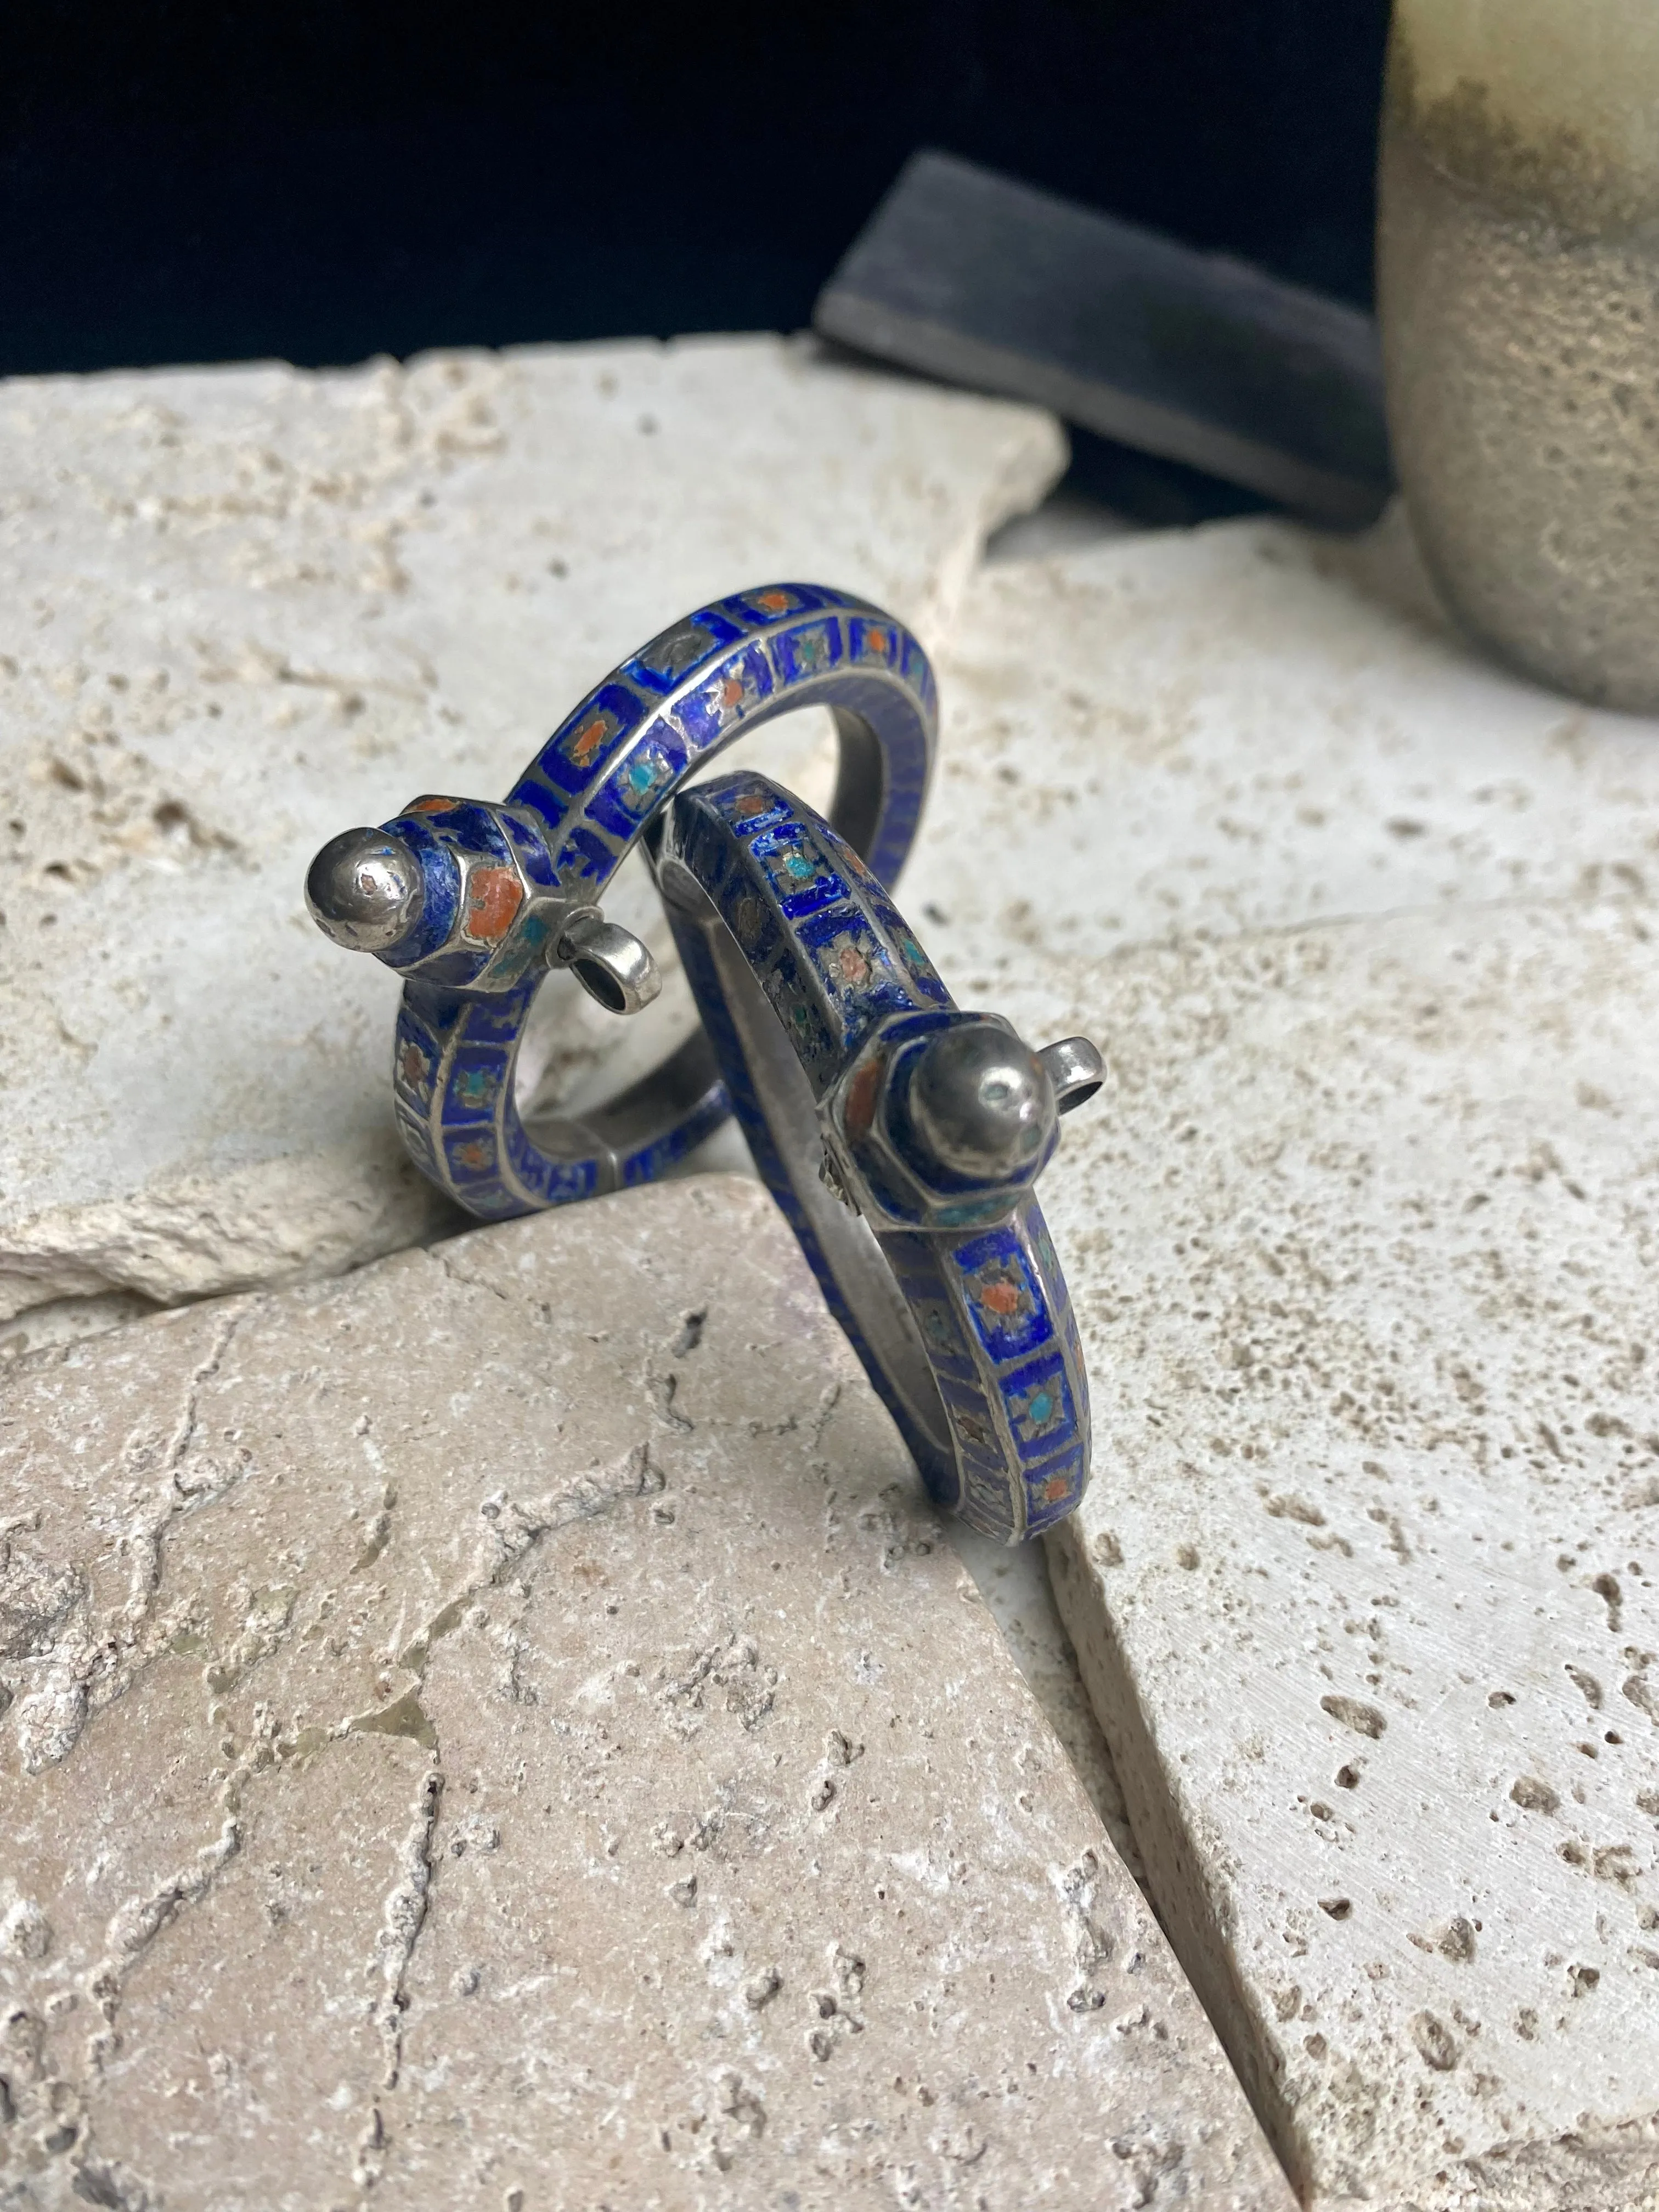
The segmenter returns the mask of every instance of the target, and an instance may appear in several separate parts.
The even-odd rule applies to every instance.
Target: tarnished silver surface
[[[986,1182],[1004,1182],[1052,1147],[1059,1109],[1051,1080],[1041,1058],[1009,1031],[988,1025],[944,1030],[928,1040],[919,1056],[909,1085],[908,1116],[920,1148],[951,1175]]]
[[[1105,1062],[1097,1048],[1086,1037],[1074,1036],[1055,1042],[1036,1054],[1052,1083],[1059,1113],[1064,1115],[1092,1098],[1105,1079]]]
[[[1021,1542],[1063,1520],[1084,1494],[1090,1463],[1087,1376],[1059,1261],[1034,1192],[1060,1138],[1054,1070],[1077,1100],[1098,1081],[1100,1058],[1079,1039],[1035,1054],[1003,1016],[960,1010],[899,912],[828,823],[767,777],[738,772],[693,787],[675,799],[652,853],[683,961],[758,1170],[796,1232],[826,1296],[940,1504],[1004,1544]]]
[[[914,840],[930,775],[937,724],[935,678],[919,641],[884,611],[832,586],[784,582],[737,593],[690,611],[611,672],[547,737],[503,803],[428,791],[380,828],[331,841],[313,867],[308,904],[335,942],[376,955],[404,981],[393,1061],[393,1109],[401,1139],[422,1172],[477,1217],[492,1219],[584,1199],[669,1172],[720,1124],[730,1106],[704,1040],[678,1048],[650,1081],[574,1117],[520,1111],[517,1059],[532,1005],[550,968],[568,968],[595,1002],[617,1014],[647,1008],[660,988],[652,958],[632,933],[605,924],[599,904],[617,869],[671,795],[725,747],[799,707],[828,709],[840,751],[830,818],[883,883],[895,878]]]
[[[579,909],[567,923],[550,950],[549,965],[568,966],[586,994],[611,1013],[634,1014],[657,1000],[663,984],[653,957],[641,939],[622,926],[607,921],[597,907]]]
[[[424,904],[424,887],[419,861],[405,841],[379,828],[358,828],[342,832],[326,843],[315,856],[307,877],[305,893],[308,911],[324,933],[346,949],[380,952],[397,944],[418,921]]]

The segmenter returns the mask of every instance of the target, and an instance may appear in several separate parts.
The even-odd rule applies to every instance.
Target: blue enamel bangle
[[[1100,1055],[1081,1038],[1033,1053],[1000,1017],[961,1012],[883,888],[830,824],[764,776],[737,772],[681,793],[651,837],[653,865],[697,1003],[757,1166],[799,1241],[833,1310],[896,1420],[935,1500],[984,1533],[1011,1544],[1039,1534],[1076,1509],[1089,1477],[1087,1375],[1063,1277],[1033,1188],[1058,1139],[1058,1115],[1099,1088]]]
[[[423,796],[379,829],[347,831],[322,848],[307,876],[307,902],[319,927],[339,944],[372,953],[405,977],[394,1051],[393,1090],[397,1121],[407,1150],[429,1178],[475,1215],[498,1219],[653,1179],[717,1127],[730,1109],[707,1039],[695,1035],[659,1069],[583,1119],[539,1115],[527,1129],[514,1092],[517,1054],[533,996],[550,968],[566,967],[611,1012],[632,1013],[655,996],[659,983],[647,948],[602,915],[600,896],[646,823],[691,773],[739,736],[799,706],[828,706],[836,723],[841,757],[831,813],[839,829],[884,882],[895,878],[914,839],[931,770],[937,721],[935,680],[923,649],[905,627],[867,603],[822,586],[779,584],[740,593],[693,611],[613,671],[556,729],[502,803]]]

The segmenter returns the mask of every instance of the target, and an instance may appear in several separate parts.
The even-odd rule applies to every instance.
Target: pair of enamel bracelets
[[[306,884],[313,917],[336,942],[372,953],[404,976],[392,1078],[398,1130],[422,1171],[472,1215],[497,1220],[655,1179],[676,1165],[735,1108],[755,1160],[939,1504],[1000,1540],[1021,1541],[1073,1510],[1089,1476],[1087,1380],[1065,1285],[1032,1187],[1055,1146],[1059,1115],[1099,1086],[1099,1056],[1081,1039],[1031,1053],[1001,1019],[959,1011],[886,892],[915,841],[935,751],[938,695],[926,653],[904,626],[869,605],[823,586],[777,584],[702,607],[619,665],[557,727],[502,803],[423,796],[379,829],[347,831],[319,853]],[[599,901],[623,858],[641,838],[663,895],[702,1026],[649,1075],[583,1118],[520,1112],[515,1066],[532,999],[550,969],[566,969],[610,1012],[635,1013],[656,997],[659,977],[644,945],[604,919]],[[840,753],[830,822],[752,772],[683,787],[717,753],[763,723],[807,704],[830,709]]]

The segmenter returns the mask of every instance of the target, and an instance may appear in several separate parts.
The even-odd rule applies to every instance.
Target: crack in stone
[[[476,1550],[472,1566],[463,1584],[398,1653],[398,1663],[422,1680],[432,1646],[459,1625],[471,1604],[494,1586],[544,1536],[578,1522],[600,1516],[627,1499],[652,1494],[664,1488],[664,1477],[652,1462],[647,1441],[634,1445],[608,1468],[593,1470],[576,1479],[567,1489],[527,1504],[497,1494],[485,1499],[478,1510],[485,1525]]]
[[[106,1953],[89,1972],[85,1985],[105,2024],[88,2040],[87,2060],[95,2074],[118,2049],[120,2039],[115,2025],[127,1973],[179,1910],[204,1898],[241,1844],[241,1828],[237,1814],[228,1810],[216,1840],[195,1852],[193,1861],[173,1873],[147,1895],[127,1899],[115,1911],[106,1928]],[[234,1782],[226,1784],[228,1799]]]
[[[117,1547],[131,1559],[126,1599],[98,1622],[90,1618],[87,1586],[69,1567],[52,1584],[53,1604],[43,1606],[37,1586],[46,1570],[38,1559],[20,1559],[9,1540],[0,1555],[0,1623],[3,1621],[17,1590],[39,1624],[21,1658],[44,1675],[39,1686],[16,1701],[15,1729],[23,1771],[35,1776],[69,1756],[89,1719],[125,1693],[146,1667],[167,1646],[176,1624],[164,1620],[150,1631],[167,1534],[175,1519],[218,1499],[245,1472],[251,1456],[243,1449],[230,1464],[204,1456],[187,1468],[203,1387],[217,1371],[242,1322],[264,1298],[238,1300],[222,1317],[210,1347],[187,1380],[177,1420],[169,1433],[135,1431],[122,1446],[122,1463],[132,1475],[160,1477]]]
[[[428,1248],[430,1256],[436,1260],[447,1278],[460,1285],[482,1291],[506,1304],[513,1304],[509,1292],[486,1279],[470,1273],[457,1266],[453,1258],[440,1246]]]
[[[179,1913],[207,1896],[243,1844],[240,1798],[246,1780],[275,1763],[276,1725],[268,1708],[260,1708],[256,1741],[222,1786],[223,1817],[217,1837],[155,1887],[119,1904],[106,1923],[104,1954],[83,1977],[83,1987],[101,2022],[85,2043],[88,2075],[97,2079],[122,2046],[118,2019],[129,1974]],[[112,2212],[161,2212],[162,2197],[149,2184],[98,2147],[88,2105],[88,2084],[47,2070],[43,2024],[24,2007],[14,2007],[0,2021],[0,2057],[16,2106],[8,2118],[34,2127],[36,2140],[52,2158],[69,2154],[64,2171],[75,2201],[110,2208]],[[0,2191],[0,2212],[14,2199]],[[27,2195],[19,2201],[20,2212],[36,2200]]]
[[[408,1737],[429,1753],[433,1764],[422,1781],[399,1853],[400,1875],[383,1906],[383,1923],[368,1972],[380,1986],[371,2013],[383,2051],[382,2091],[396,2090],[400,2078],[410,1970],[427,1915],[434,1870],[433,1840],[444,1783],[437,1731],[419,1698],[433,1647],[463,1621],[475,1601],[500,1582],[543,1538],[562,1528],[601,1516],[622,1503],[662,1489],[664,1479],[652,1463],[647,1443],[641,1442],[606,1468],[582,1475],[564,1490],[528,1504],[497,1495],[485,1499],[479,1510],[484,1525],[471,1570],[461,1584],[398,1653],[397,1662],[416,1676],[414,1684],[383,1707],[353,1717],[331,1732],[335,1737],[371,1733]],[[377,2103],[358,2146],[352,2179],[359,2190],[370,2190],[380,2178],[386,2129]]]
[[[384,1902],[375,1957],[368,1970],[381,1985],[372,2012],[386,2058],[381,2086],[388,2091],[398,2087],[403,2056],[403,2022],[409,2004],[407,1982],[417,1939],[426,1917],[434,1868],[432,1844],[443,1787],[442,1771],[435,1765],[422,1777],[398,1855],[399,1877]],[[362,2186],[379,2175],[367,2172],[367,2149],[361,2154],[356,2178]],[[378,2149],[384,2129],[377,2109],[373,2130],[377,2140],[368,2149]]]

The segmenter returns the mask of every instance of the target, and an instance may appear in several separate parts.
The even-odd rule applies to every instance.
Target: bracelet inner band
[[[728,1063],[727,1076],[751,1150],[772,1155],[757,1162],[780,1198],[780,1178],[793,1203],[793,1224],[831,1305],[871,1349],[896,1418],[934,1497],[948,1505],[957,1488],[957,1461],[944,1402],[914,1319],[881,1243],[863,1218],[838,1195],[821,1174],[823,1150],[812,1085],[754,972],[708,894],[684,867],[670,860],[658,878],[672,914],[684,954],[718,990],[720,1007],[749,1079],[738,1091],[735,1064]]]
[[[520,1104],[526,1132],[541,1151],[559,1162],[595,1164],[595,1196],[623,1186],[623,1161],[697,1115],[722,1080],[716,1054],[704,1030],[698,1026],[669,1056],[614,1097],[574,1115],[562,1113],[556,1100],[526,1099]],[[886,752],[872,723],[850,708],[830,706],[837,743],[837,769],[828,818],[860,857],[868,861],[888,799]],[[813,702],[790,699],[784,705],[793,712]]]

